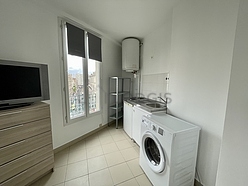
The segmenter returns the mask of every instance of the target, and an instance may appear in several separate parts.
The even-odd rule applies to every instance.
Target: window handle
[[[90,89],[93,90],[93,88],[89,85],[86,86]]]

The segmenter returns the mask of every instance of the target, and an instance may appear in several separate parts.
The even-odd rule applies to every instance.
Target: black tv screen
[[[48,65],[44,64],[30,63],[4,60],[0,60],[0,109],[11,106],[21,104],[28,104],[41,101],[50,99],[49,88],[48,69]]]
[[[41,91],[40,72],[39,68],[31,67],[18,66],[2,65],[0,63],[0,86],[2,87],[0,93],[0,100],[7,100],[25,98],[37,97],[41,97],[42,96]]]

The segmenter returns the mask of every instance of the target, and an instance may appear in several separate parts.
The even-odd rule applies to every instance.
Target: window
[[[99,86],[100,82],[100,76],[96,74],[100,74],[100,63],[97,61],[90,59],[88,61],[88,81],[89,99],[89,112],[90,114],[94,113],[98,111],[100,111],[100,90]]]
[[[62,31],[64,68],[63,72],[64,80],[64,88],[65,116],[66,122],[69,123],[88,116],[92,114],[96,113],[100,111],[100,71],[102,58],[101,57],[101,40],[100,38],[85,30],[66,21],[62,21]]]

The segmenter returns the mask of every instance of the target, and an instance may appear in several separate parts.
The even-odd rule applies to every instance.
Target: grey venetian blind
[[[88,36],[89,58],[92,59],[102,62],[102,58],[101,43],[101,38],[98,37],[90,33],[88,33]]]
[[[68,23],[66,23],[67,31],[68,50],[68,53],[72,55],[80,56],[81,57],[85,57],[85,45],[84,30],[81,29]]]

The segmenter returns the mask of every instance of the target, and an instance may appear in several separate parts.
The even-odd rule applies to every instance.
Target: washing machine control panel
[[[142,118],[142,122],[146,127],[150,127],[151,123],[152,122],[145,117]]]
[[[164,133],[164,130],[160,128],[158,130],[158,134],[162,135],[163,137]]]
[[[155,132],[156,133],[160,134],[162,137],[164,134],[164,130],[157,125],[153,122],[148,119],[149,118],[143,117],[142,119],[142,123],[150,130]]]
[[[157,126],[153,123],[151,123],[151,131],[152,129],[155,133],[157,130]]]

